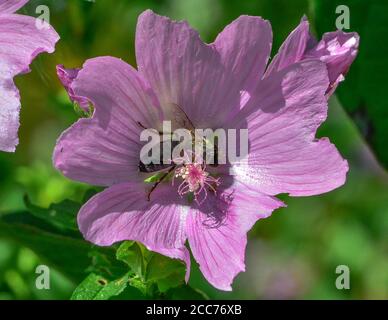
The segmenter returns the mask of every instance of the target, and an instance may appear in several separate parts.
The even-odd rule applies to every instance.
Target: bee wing
[[[157,173],[173,167],[175,167],[175,165],[174,163],[170,164],[152,164],[154,163],[147,164],[147,165],[140,161],[138,167],[140,172],[145,173]]]
[[[190,130],[190,131],[194,131],[195,129],[193,124],[183,109],[177,104],[173,103],[170,103],[166,105],[165,110],[165,120],[170,120],[172,123],[172,130],[184,128]]]

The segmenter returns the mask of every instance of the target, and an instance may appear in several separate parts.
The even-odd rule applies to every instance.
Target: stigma
[[[174,178],[180,178],[183,180],[178,188],[178,193],[181,197],[187,194],[192,193],[194,196],[194,200],[199,204],[203,203],[207,197],[208,191],[212,191],[216,195],[216,189],[220,184],[220,179],[212,177],[206,170],[206,166],[203,162],[202,164],[196,163],[188,163],[190,164],[185,164],[175,170]]]

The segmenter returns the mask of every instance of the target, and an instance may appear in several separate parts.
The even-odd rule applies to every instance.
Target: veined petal
[[[9,13],[13,13],[15,12],[26,4],[29,0],[0,0],[0,14]]]
[[[241,90],[248,91],[262,78],[271,52],[272,42],[272,30],[269,22],[259,17],[249,16],[240,16],[223,30],[217,37],[213,44],[221,56],[222,63],[228,74],[233,76],[238,81],[235,85]]]
[[[291,32],[280,48],[278,53],[274,58],[267,70],[266,77],[275,71],[279,71],[294,63],[305,60],[312,59],[318,59],[326,63],[328,71],[330,83],[326,93],[328,98],[334,92],[339,82],[343,80],[358,52],[359,38],[358,34],[353,32],[347,33],[340,31],[326,33],[319,42],[312,36],[309,30],[309,24],[305,16],[296,29]]]
[[[184,245],[186,238],[185,225],[188,212],[188,208],[184,206],[184,202],[175,192],[171,192],[171,186],[162,184],[157,187],[152,194],[150,201],[148,202],[144,184],[129,182],[115,185],[98,194],[88,201],[81,209],[78,215],[78,224],[83,235],[88,241],[101,246],[108,246],[116,242],[127,240],[132,240],[141,242],[151,250],[155,251],[167,256],[185,261],[190,268],[190,257]]]
[[[158,122],[158,103],[152,92],[134,68],[119,59],[108,57],[101,57],[87,61],[71,85],[74,95],[78,98],[86,99],[94,105],[95,111],[92,118],[82,119],[62,134],[57,143],[54,153],[54,166],[66,176],[75,180],[92,184],[106,186],[139,178],[138,166],[141,146],[140,133],[144,127],[155,128]]]
[[[183,206],[184,200],[179,197],[177,193],[171,192],[171,186],[164,184],[159,185],[154,191],[149,202],[147,199],[147,194],[144,183],[135,183],[129,182],[115,185],[98,194],[88,201],[81,209],[78,216],[78,223],[81,231],[86,239],[98,245],[107,246],[119,241],[128,240],[132,240],[139,241],[155,249],[178,249],[183,247],[186,239],[186,235],[184,229],[188,208]]]
[[[300,62],[291,66],[264,79],[251,99],[248,106],[241,111],[242,117],[247,121],[249,134],[250,148],[248,161],[243,161],[234,167],[235,179],[245,184],[253,186],[263,193],[271,195],[282,193],[288,193],[293,196],[303,196],[319,194],[330,191],[340,186],[345,182],[348,166],[335,147],[326,139],[315,140],[315,134],[318,127],[326,118],[327,112],[327,101],[325,97],[325,93],[329,83],[325,64],[317,60]]]
[[[202,42],[197,32],[192,29],[186,22],[175,22],[167,18],[155,14],[148,10],[139,16],[136,34],[136,54],[139,70],[149,82],[159,99],[162,107],[172,103],[179,105],[197,128],[222,127],[224,115],[228,114],[228,110],[235,108],[239,109],[240,103],[240,92],[243,88],[238,87],[246,81],[246,73],[239,75],[230,63],[230,59],[226,57],[227,54],[234,54],[233,50],[228,52],[227,48],[231,43],[220,49],[225,56],[221,58],[221,54],[217,50],[215,45],[208,45]],[[222,45],[219,39],[218,46]]]
[[[332,32],[324,34],[321,41],[314,47],[306,51],[304,58],[307,59],[319,59],[326,63],[330,82],[329,95],[334,91],[339,82],[344,80],[344,76],[346,75],[358,52],[359,38],[358,33],[347,33],[340,31]]]
[[[217,197],[211,194],[199,208],[192,208],[187,219],[187,234],[191,250],[195,259],[199,263],[201,271],[206,279],[215,287],[222,290],[228,291],[232,290],[231,284],[236,275],[240,272],[245,270],[245,266],[244,262],[247,239],[247,233],[257,220],[268,217],[274,210],[284,205],[281,201],[252,190],[242,185],[235,185],[220,193]]]
[[[266,72],[266,76],[268,76],[273,72],[279,71],[292,64],[300,61],[303,59],[307,46],[308,42],[311,41],[311,36],[309,32],[309,24],[306,18],[303,18],[299,25],[290,34],[281,46],[278,52],[273,59],[268,67]]]
[[[19,92],[13,82],[13,77],[21,73],[28,72],[30,63],[40,52],[53,52],[55,44],[59,38],[58,34],[50,27],[43,29],[37,29],[35,23],[37,20],[31,17],[13,14],[0,14],[0,150],[10,152],[14,152],[18,141],[18,137],[20,102]]]

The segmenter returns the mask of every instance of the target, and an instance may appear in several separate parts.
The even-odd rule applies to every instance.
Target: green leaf
[[[124,241],[118,248],[114,255],[102,252],[97,248],[90,253],[93,262],[91,266],[88,270],[91,274],[76,290],[74,297],[81,299],[108,299],[115,295],[121,294],[128,285],[140,291],[143,296],[152,297],[155,290],[153,288],[154,284],[150,282],[146,282],[144,278],[145,262],[141,245],[131,241]],[[125,278],[125,285],[120,281]]]
[[[94,273],[91,273],[76,289],[72,295],[71,300],[107,300],[122,293],[128,285],[129,275],[128,273],[118,279],[111,281],[101,276]]]
[[[82,203],[86,203],[89,200],[94,196],[105,189],[102,188],[100,187],[98,188],[94,188],[86,190],[86,191],[83,197],[82,202]]]
[[[145,297],[162,297],[161,294],[184,283],[185,267],[181,262],[147,250],[143,245],[130,241],[123,242],[116,250],[115,246],[107,248],[95,247],[81,239],[62,233],[60,229],[69,228],[68,220],[64,219],[54,219],[55,223],[46,218],[48,209],[39,208],[33,205],[26,200],[28,206],[35,214],[24,212],[0,215],[0,238],[6,238],[17,242],[31,249],[50,266],[54,267],[75,282],[82,281],[73,294],[72,299],[108,299],[122,294],[126,288],[130,286],[140,291]],[[49,208],[70,213],[72,205],[56,204]],[[91,274],[85,279],[85,273]]]
[[[145,266],[145,262],[144,257],[142,251],[140,247],[136,242],[130,241],[126,241],[121,244],[116,253],[116,256],[118,260],[123,262],[127,264],[133,272],[137,274],[140,278],[144,279]]]
[[[43,208],[36,206],[32,204],[27,196],[24,197],[24,202],[27,208],[31,214],[40,219],[54,226],[63,231],[65,230],[78,231],[76,220],[76,216],[81,206],[79,203],[69,200],[65,200],[59,203],[50,205],[49,208]]]
[[[117,251],[116,256],[118,260],[126,263],[135,274],[129,279],[130,285],[140,290],[144,295],[153,296],[153,295],[163,293],[170,289],[178,286],[184,284],[185,266],[179,260],[171,259],[159,254],[148,251],[142,244],[132,241],[126,241],[121,244]],[[157,287],[159,293],[155,293],[155,284]]]
[[[360,43],[359,54],[346,76],[346,80],[339,85],[336,93],[341,103],[353,120],[381,163],[388,169],[388,107],[386,95],[388,91],[388,46],[380,42],[388,38],[388,2],[379,0],[335,0],[331,1],[321,0],[312,0],[315,9],[316,25],[319,34],[335,29],[335,21],[338,15],[334,10],[340,5],[345,5],[349,7],[350,13],[350,31],[357,31],[360,36]]]
[[[9,239],[29,248],[33,251],[50,267],[54,267],[70,279],[77,283],[83,280],[87,272],[96,271],[109,277],[116,277],[123,274],[128,271],[125,265],[115,259],[115,249],[112,247],[94,247],[88,242],[82,239],[63,233],[57,228],[43,220],[27,212],[20,212],[8,214],[0,214],[0,238]]]
[[[136,276],[129,278],[129,285],[134,288],[138,289],[144,296],[153,297],[154,290],[153,289],[153,285],[154,284],[145,282],[144,280],[137,276]]]
[[[195,289],[187,285],[183,285],[175,288],[173,288],[167,291],[166,296],[167,299],[176,300],[209,300],[209,297],[203,292],[201,290]]]
[[[83,240],[57,233],[53,227],[40,220],[26,212],[21,212],[12,214],[0,215],[0,238],[9,239],[29,248],[44,260],[49,266],[53,266],[71,279],[77,282],[82,280],[85,276],[85,270],[90,264],[90,258],[87,256],[90,249],[90,244]]]
[[[169,289],[180,285],[184,283],[185,271],[185,265],[180,261],[175,259],[171,259],[159,254],[155,253],[151,258],[147,265],[147,269],[146,276],[148,281],[156,282],[157,285],[160,292],[165,292]]]
[[[108,278],[112,280],[122,276],[124,273],[128,272],[127,266],[123,262],[116,260],[116,252],[114,247],[102,248],[104,247],[93,247],[88,254],[91,259],[91,264],[88,268],[86,272],[95,273]]]

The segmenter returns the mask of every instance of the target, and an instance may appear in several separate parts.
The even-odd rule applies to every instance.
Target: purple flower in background
[[[13,78],[19,74],[29,72],[29,66],[34,58],[41,52],[53,52],[55,44],[59,39],[57,33],[50,27],[41,29],[37,28],[35,18],[27,16],[15,14],[14,12],[23,6],[29,0],[0,0],[0,151],[14,152],[18,142],[19,115],[20,109],[20,97],[17,89],[13,82]]]
[[[274,58],[267,71],[267,75],[274,71],[278,71],[296,62],[311,59],[319,59],[326,64],[328,71],[330,83],[327,93],[328,97],[334,92],[339,82],[344,80],[344,77],[348,71],[358,52],[359,38],[358,33],[347,33],[340,31],[325,33],[319,42],[312,36],[309,30],[309,24],[305,16],[296,29],[289,35],[280,48],[278,53]]]
[[[274,195],[285,193],[295,196],[317,195],[337,188],[345,182],[348,165],[328,139],[315,139],[316,129],[327,117],[327,102],[326,93],[331,83],[326,65],[319,57],[291,59],[265,73],[271,50],[272,34],[270,23],[258,17],[242,16],[226,27],[211,45],[203,43],[198,34],[185,22],[175,22],[146,10],[139,18],[136,34],[136,53],[138,71],[118,58],[102,57],[88,60],[81,70],[67,70],[60,66],[58,72],[73,101],[89,101],[95,108],[93,117],[81,119],[62,134],[57,143],[53,158],[55,167],[71,179],[108,188],[91,199],[81,208],[77,219],[80,229],[86,239],[98,245],[107,246],[122,240],[138,240],[150,249],[170,257],[183,260],[187,265],[187,280],[190,270],[190,256],[185,243],[189,243],[192,253],[206,279],[217,288],[230,291],[234,277],[245,269],[244,258],[248,232],[257,220],[270,216],[272,211],[285,205]],[[176,121],[174,109],[170,105],[178,105],[192,127],[199,128],[249,129],[249,160],[231,165],[208,166],[195,164],[178,167],[174,179],[165,179],[154,188],[150,197],[150,184],[144,181],[151,175],[139,169],[139,157],[142,146],[139,137],[144,127],[160,130],[163,120]],[[184,194],[188,192],[202,197],[202,201],[190,201]],[[181,183],[171,183],[175,179]]]

